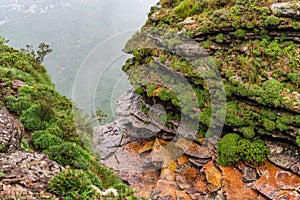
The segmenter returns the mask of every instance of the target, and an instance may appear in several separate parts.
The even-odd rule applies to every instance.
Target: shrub
[[[52,146],[63,143],[63,140],[60,138],[54,135],[52,135],[46,131],[37,131],[33,133],[31,138],[34,146],[35,147],[41,150],[44,150],[50,148]]]
[[[88,163],[89,155],[82,148],[82,147],[72,142],[65,142],[63,143],[57,144],[53,146],[51,146],[45,150],[43,152],[48,155],[50,159],[55,161],[60,164],[64,166],[68,165],[74,168],[81,169],[88,169],[89,165]]]
[[[41,115],[41,106],[38,104],[33,104],[31,107],[23,112],[22,113],[20,117],[21,121],[23,124],[25,129],[29,131],[32,131],[40,129],[42,125],[42,121],[40,117]]]
[[[64,171],[53,177],[50,181],[48,185],[52,193],[65,197],[63,198],[80,199],[91,199],[95,196],[95,192],[92,188],[91,186],[94,185],[100,187],[102,186],[101,182],[97,176],[91,172],[89,171],[77,170],[69,169],[65,171]]]

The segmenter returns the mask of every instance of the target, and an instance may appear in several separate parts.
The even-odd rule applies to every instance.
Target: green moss
[[[265,21],[265,23],[268,27],[268,25],[273,26],[278,26],[280,22],[279,18],[274,16],[275,15],[270,15],[272,16],[268,16]]]
[[[174,8],[176,15],[180,18],[185,18],[185,17],[193,15],[199,13],[203,10],[203,6],[204,2],[193,0],[183,0],[178,6]]]
[[[218,143],[218,145],[217,149],[219,154],[218,163],[222,165],[229,165],[236,164],[237,162],[241,160],[245,162],[253,164],[255,163],[264,162],[266,159],[265,155],[269,153],[269,151],[262,140],[257,140],[253,142],[249,140],[241,138],[239,135],[232,133],[225,135],[222,140]]]
[[[263,162],[266,160],[266,156],[265,155],[269,153],[269,151],[262,140],[257,140],[253,142],[249,142],[251,141],[245,139],[241,139],[238,143],[238,147],[239,155],[240,159],[248,163],[256,163]]]
[[[0,153],[5,153],[6,146],[1,142],[0,145]]]
[[[63,143],[63,140],[60,138],[47,132],[48,131],[37,131],[33,133],[31,137],[32,142],[35,148],[37,148],[43,151],[44,150],[50,148],[52,146],[57,145]]]
[[[236,163],[240,160],[238,152],[238,145],[237,145],[240,138],[241,137],[237,134],[235,134],[231,133],[233,134],[228,134],[223,137],[221,141],[218,142],[218,144],[217,149],[219,154],[218,163],[221,165],[231,165]]]
[[[149,112],[149,108],[143,103],[142,102],[141,108],[142,112],[146,114],[150,113]]]
[[[289,128],[281,119],[277,119],[279,120],[276,120],[276,127],[281,131],[285,131],[289,129]]]
[[[241,29],[237,29],[234,33],[235,37],[240,38],[242,38],[246,36],[247,32],[246,30]]]
[[[85,170],[89,168],[88,159],[89,161],[89,154],[83,150],[80,146],[75,143],[69,142],[65,142],[63,143],[59,143],[49,147],[43,151],[44,153],[48,155],[50,159],[55,161],[60,164],[64,166],[68,165],[74,168],[81,169],[85,169]]]
[[[224,34],[221,33],[217,35],[215,39],[217,43],[223,43],[224,41]]]
[[[298,146],[299,148],[300,146],[300,136],[297,136],[296,139],[296,143]]]
[[[153,93],[156,89],[156,85],[152,84],[148,85],[147,84],[146,92],[147,90],[147,95],[148,97],[152,97]]]
[[[274,131],[276,128],[276,123],[275,122],[268,119],[264,119],[263,121],[263,125],[267,131]]]
[[[166,89],[162,89],[158,94],[158,96],[161,100],[166,101],[170,100],[170,98],[171,100],[173,96],[172,93],[168,92]]]
[[[140,86],[136,88],[135,91],[136,93],[140,95],[143,94],[144,91],[142,87]]]
[[[255,135],[254,126],[250,126],[248,127],[243,127],[242,130],[243,134],[245,138],[250,139],[254,137]]]

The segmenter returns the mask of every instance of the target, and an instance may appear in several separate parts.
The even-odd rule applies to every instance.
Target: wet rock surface
[[[55,196],[47,191],[47,184],[50,179],[55,175],[64,169],[56,163],[48,159],[48,157],[42,154],[36,153],[29,153],[18,151],[8,154],[0,155],[0,195],[1,199],[15,199],[19,198],[28,200],[40,199],[55,198]]]
[[[142,112],[141,108],[141,104],[151,107],[135,94],[131,90],[120,97],[117,103],[117,110],[120,117],[114,122],[108,125],[95,128],[94,140],[95,149],[103,154],[101,162],[115,170],[120,178],[128,182],[131,187],[137,189],[137,195],[154,199],[181,199],[188,200],[213,199],[299,199],[299,182],[300,178],[297,169],[299,157],[294,156],[298,150],[289,145],[271,140],[270,139],[265,141],[271,152],[268,156],[271,162],[264,163],[259,166],[255,166],[247,164],[241,162],[235,166],[224,167],[217,165],[215,151],[213,145],[207,140],[190,141],[182,137],[175,138],[176,133],[168,130],[168,140],[163,136],[166,131],[162,125],[153,123],[150,116]],[[144,120],[151,123],[144,123]]]

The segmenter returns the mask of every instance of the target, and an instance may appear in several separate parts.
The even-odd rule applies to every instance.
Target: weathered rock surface
[[[165,140],[160,133],[165,131],[154,124],[145,124],[141,118],[135,115],[137,113],[145,119],[151,120],[151,116],[146,116],[136,104],[140,104],[142,100],[140,97],[138,101],[131,101],[137,99],[137,96],[130,91],[121,96],[118,101],[117,110],[120,115],[119,119],[111,124],[96,128],[94,138],[95,150],[100,151],[103,156],[101,162],[115,170],[122,179],[129,183],[130,186],[137,189],[137,195],[144,197],[151,197],[151,199],[182,199],[186,200],[213,199],[295,199],[299,199],[299,182],[300,178],[296,169],[299,157],[295,156],[298,150],[284,143],[274,141],[270,139],[265,142],[270,149],[272,151],[268,157],[272,163],[267,162],[258,167],[241,163],[236,166],[225,167],[219,166],[216,162],[216,157],[208,141],[206,144],[203,140],[191,141],[182,138]],[[128,120],[126,124],[122,123],[124,119]],[[275,164],[287,170],[284,170],[274,165]],[[135,112],[130,112],[133,106]],[[145,134],[146,129],[149,135]],[[135,119],[133,123],[129,121]],[[172,136],[176,133],[170,133]],[[128,103],[130,100],[132,104]]]
[[[270,6],[272,7],[270,7],[274,15],[278,16],[289,17],[297,19],[300,19],[300,3],[296,2],[287,2],[283,3],[275,3]]]
[[[120,177],[139,190],[139,195],[155,199],[299,199],[299,158],[299,131],[300,123],[299,68],[300,36],[299,32],[300,4],[286,1],[225,1],[160,1],[161,7],[152,9],[147,22],[140,33],[138,33],[126,44],[125,51],[133,55],[122,68],[140,96],[130,92],[121,97],[117,104],[117,112],[121,118],[109,125],[97,128],[95,132],[95,148],[104,155],[102,162],[116,170]],[[254,166],[256,154],[259,150],[253,149],[254,152],[241,152],[239,156],[248,163],[239,162],[236,166],[224,167],[217,164],[216,140],[229,133],[239,134],[250,142],[260,139],[264,140],[270,152],[265,163]],[[213,135],[212,139],[197,139],[199,135]],[[188,129],[189,126],[197,126],[195,133]],[[253,153],[255,158],[247,159]],[[178,118],[187,119],[182,123]]]
[[[13,80],[12,83],[12,87],[14,90],[18,90],[18,88],[28,85],[26,83],[20,80]]]
[[[0,155],[0,195],[1,199],[15,199],[19,198],[29,200],[55,198],[55,196],[47,192],[47,184],[50,179],[55,175],[64,169],[56,163],[48,159],[48,157],[42,154],[36,153],[29,153],[18,151],[12,152],[14,153]]]
[[[261,178],[257,180],[254,184],[255,189],[257,189],[260,193],[264,194],[267,198],[272,199],[286,199],[282,197],[285,197],[289,196],[292,197],[287,199],[300,199],[300,195],[298,190],[300,186],[300,177],[290,172],[281,169],[275,166],[268,162],[266,162],[260,166],[260,171],[261,169],[262,174]]]
[[[13,117],[6,109],[2,109],[1,111],[0,109],[0,154],[1,152],[3,153],[12,152],[19,149],[20,147],[22,136],[24,129],[22,123],[18,120]]]
[[[268,155],[267,155],[269,160],[276,165],[285,169],[293,172],[299,175],[300,177],[300,149],[287,143],[283,142],[268,140],[267,139],[265,143],[270,150],[270,154]]]

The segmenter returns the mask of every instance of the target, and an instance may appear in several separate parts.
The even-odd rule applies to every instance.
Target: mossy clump
[[[261,162],[264,162],[266,159],[265,155],[269,153],[269,151],[262,140],[257,140],[253,142],[247,139],[242,138],[240,135],[234,133],[230,133],[230,134],[225,135],[222,139],[218,144],[217,149],[219,154],[218,163],[221,165],[231,165],[235,164],[240,161],[243,161],[248,163],[253,164]]]
[[[162,7],[158,9],[151,9],[150,17],[155,13],[155,20],[148,20],[141,33],[136,34],[133,38],[139,38],[140,49],[127,51],[135,56],[126,63],[125,68],[131,82],[135,88],[143,89],[144,98],[149,98],[179,110],[181,115],[199,122],[199,135],[204,137],[207,130],[219,126],[214,121],[215,116],[226,116],[224,124],[240,135],[228,140],[235,145],[222,148],[227,142],[220,141],[220,162],[224,164],[234,164],[239,160],[250,162],[261,162],[268,151],[261,142],[251,140],[262,135],[282,134],[295,144],[299,144],[299,136],[294,133],[300,125],[299,110],[299,94],[300,76],[299,71],[300,59],[299,52],[300,46],[295,36],[298,31],[298,21],[288,17],[277,16],[269,7],[274,3],[278,2],[274,0],[268,1],[247,0],[243,1],[223,0],[203,1],[186,0],[182,1],[161,1]],[[219,103],[213,105],[215,101],[222,102],[222,91],[214,89],[224,87],[226,113]],[[198,51],[199,55],[192,50],[191,46],[196,49],[198,45],[206,50]],[[187,95],[187,84],[193,89],[192,95]],[[134,47],[136,41],[132,39],[126,46]],[[180,83],[179,78],[187,79],[188,83]],[[247,148],[254,148],[253,152],[248,151]],[[175,77],[167,76],[173,73]],[[225,140],[227,134],[223,132]]]

